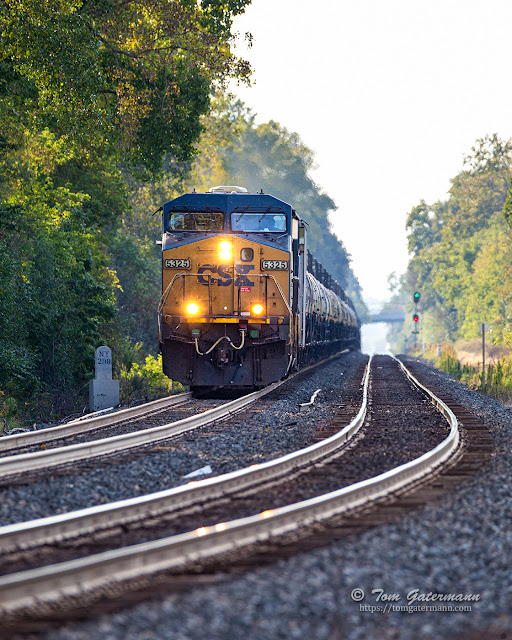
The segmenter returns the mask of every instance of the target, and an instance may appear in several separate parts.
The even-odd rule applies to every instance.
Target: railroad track
[[[77,462],[108,456],[112,456],[175,437],[191,430],[225,418],[257,400],[277,388],[283,382],[278,382],[262,390],[229,402],[223,402],[211,409],[201,410],[203,403],[199,401],[193,404],[191,416],[165,424],[134,430],[128,426],[128,432],[93,440],[25,453],[17,453],[0,457],[0,477],[4,483],[12,478],[26,478],[26,474],[64,465],[72,465]]]
[[[46,445],[56,440],[60,440],[106,427],[110,427],[119,423],[149,415],[165,410],[172,406],[178,406],[188,401],[192,396],[192,392],[186,392],[115,412],[73,420],[61,425],[18,434],[0,437],[0,455],[5,455],[5,452],[10,452],[42,444]]]
[[[160,525],[159,534],[174,527],[175,535],[136,544],[130,539],[131,546],[101,553],[93,556],[9,575],[0,579],[0,608],[8,618],[16,619],[21,611],[25,615],[37,601],[40,615],[41,607],[56,616],[62,594],[67,594],[68,604],[97,599],[99,593],[123,593],[128,583],[155,582],[154,575],[183,572],[187,567],[208,564],[215,558],[245,547],[252,548],[279,536],[303,537],[303,532],[327,522],[362,510],[367,511],[370,505],[383,500],[388,503],[390,494],[402,494],[417,488],[424,479],[459,464],[462,454],[459,425],[454,414],[444,402],[423,388],[401,364],[393,361],[392,368],[382,358],[374,363],[371,380],[367,376],[365,386],[370,388],[367,401],[363,401],[356,422],[365,422],[364,435],[348,454],[340,458],[338,448],[325,453],[321,464],[315,463],[317,478],[310,483],[314,496],[305,498],[303,483],[297,481],[297,473],[302,473],[300,479],[311,477],[310,471],[297,471],[296,466],[271,477],[273,482],[278,475],[289,474],[279,486],[278,494],[286,500],[292,486],[301,486],[298,501],[282,505],[275,501],[275,491],[271,486],[266,493],[259,488],[256,497],[246,490],[249,485],[233,487],[234,495],[227,510],[224,488],[222,501],[198,514],[188,513],[181,507],[178,512],[181,530],[175,525]],[[430,448],[432,437],[426,451],[373,477],[350,483],[350,477],[341,480],[339,460],[345,463],[352,458],[356,449],[361,449],[363,459],[373,447],[374,456],[388,437],[393,420],[392,409],[400,416],[421,422],[424,430],[436,421],[426,415],[431,411],[430,402],[447,418],[449,427],[436,424],[434,439],[442,440]],[[414,409],[401,393],[393,397],[400,385],[404,389],[413,384],[416,388],[415,394],[428,394],[429,402],[416,401],[418,409]],[[200,496],[203,489],[207,491],[226,480],[220,477],[181,489],[181,494]],[[346,486],[322,493],[317,491],[327,479],[334,476]],[[480,457],[488,445],[480,426],[472,428],[480,439]],[[20,527],[16,530],[3,527],[4,541],[8,540],[8,534],[23,535]],[[398,367],[405,369],[409,381],[398,380]],[[317,445],[332,442],[332,437],[320,439]],[[276,507],[256,511],[263,504]],[[408,453],[418,453],[419,442]],[[238,476],[250,475],[249,470],[242,470]],[[465,414],[463,423],[470,425],[470,418]],[[263,474],[262,482],[268,485],[269,479]],[[404,432],[404,424],[399,422],[399,430]],[[141,501],[143,512],[148,502]],[[199,503],[211,500],[207,495]],[[258,515],[244,515],[244,510],[250,512]],[[228,513],[231,517],[215,519]],[[47,536],[46,545],[53,539]],[[116,585],[111,583],[115,574]],[[140,531],[139,523],[134,529]]]
[[[139,423],[141,416],[151,416],[145,420],[149,420],[163,411],[179,409],[186,402],[190,402],[192,394],[187,393],[111,414],[48,429],[0,438],[0,483],[25,482],[29,475],[34,478],[39,477],[37,472],[44,472],[49,468],[56,467],[69,468],[78,462],[103,457],[115,456],[166,440],[230,416],[274,391],[284,384],[289,384],[296,376],[300,376],[317,367],[348,352],[345,350],[337,354],[303,369],[287,379],[271,384],[263,389],[228,402],[214,402],[214,408],[203,410],[213,401],[197,400],[192,406],[192,415],[166,424],[135,429],[130,425],[123,427],[127,420],[135,420]],[[88,431],[113,427],[122,428],[125,432],[95,440],[83,440],[84,436]],[[79,435],[82,441],[52,448],[46,448],[47,443],[56,440],[59,444],[63,438],[75,437]],[[12,447],[38,446],[40,447],[28,452],[19,453]]]
[[[355,386],[362,391],[362,406],[353,420],[328,438],[321,438],[309,447],[264,463],[258,464],[213,478],[195,481],[164,491],[136,498],[33,521],[0,527],[0,553],[5,553],[16,548],[27,549],[49,544],[87,534],[93,531],[106,530],[139,522],[145,518],[155,518],[167,513],[204,504],[215,499],[246,490],[254,485],[260,485],[336,452],[356,433],[363,423],[366,412],[366,397],[369,378],[368,366],[361,384],[357,380]]]

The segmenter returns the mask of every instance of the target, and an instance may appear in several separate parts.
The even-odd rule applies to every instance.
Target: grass
[[[485,387],[482,387],[482,372],[481,367],[467,364],[461,364],[454,346],[444,342],[441,346],[441,355],[437,358],[437,345],[427,345],[426,353],[417,351],[411,355],[429,359],[439,369],[447,373],[454,378],[468,385],[471,389],[478,390],[490,396],[507,403],[512,403],[512,355],[504,356],[485,367]]]

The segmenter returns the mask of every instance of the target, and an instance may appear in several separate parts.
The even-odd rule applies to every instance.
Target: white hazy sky
[[[512,4],[509,0],[350,0],[253,0],[244,15],[235,20],[235,30],[254,34],[252,50],[239,49],[239,54],[249,59],[254,69],[254,85],[249,89],[241,87],[233,89],[257,115],[257,123],[273,119],[300,136],[316,155],[315,181],[336,201],[338,209],[332,218],[334,230],[353,257],[352,265],[367,298],[387,299],[387,275],[392,272],[404,272],[407,262],[405,223],[407,212],[424,198],[428,203],[445,198],[451,180],[462,168],[463,156],[469,153],[477,138],[496,132],[503,138],[512,137],[512,49],[511,44]]]

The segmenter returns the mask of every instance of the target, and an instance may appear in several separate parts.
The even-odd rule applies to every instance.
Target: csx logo
[[[209,281],[218,284],[218,286],[228,286],[233,284],[233,277],[228,271],[230,264],[221,264],[219,265],[203,265],[198,270],[198,282],[203,285],[208,286]],[[234,264],[234,272],[236,276],[234,280],[234,286],[254,286],[254,282],[249,280],[247,274],[254,269],[254,265],[238,264]],[[213,275],[217,274],[219,277],[208,277],[203,274],[208,272]]]

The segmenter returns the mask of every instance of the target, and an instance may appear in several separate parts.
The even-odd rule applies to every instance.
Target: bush
[[[5,397],[5,394],[0,390],[0,433],[7,430],[10,426],[9,421],[17,412],[17,403],[15,399],[10,397]]]
[[[156,358],[151,355],[147,356],[143,364],[132,363],[129,368],[121,365],[120,372],[120,395],[121,403],[128,404],[142,400],[149,401],[167,396],[173,394],[173,382],[162,372],[162,358],[160,354]],[[174,383],[174,392],[178,393],[184,390],[183,386],[179,383]]]
[[[442,354],[438,367],[449,375],[457,379],[461,379],[461,370],[462,370],[460,362],[457,358],[450,354]]]

